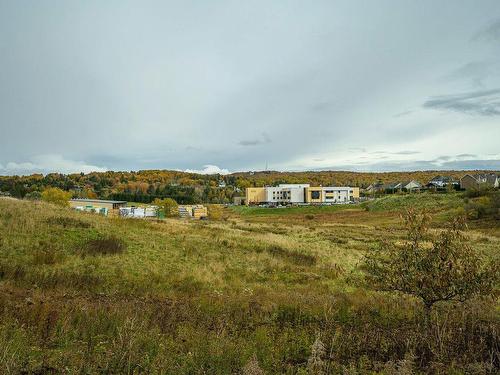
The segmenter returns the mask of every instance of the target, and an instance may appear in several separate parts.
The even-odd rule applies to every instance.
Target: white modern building
[[[246,194],[247,204],[257,204],[261,203],[274,204],[337,204],[348,203],[359,198],[359,188],[355,187],[311,187],[310,184],[281,184],[275,187],[248,188]]]
[[[305,203],[305,188],[307,188],[311,185],[307,184],[281,184],[276,187],[265,187],[266,201],[269,203]]]

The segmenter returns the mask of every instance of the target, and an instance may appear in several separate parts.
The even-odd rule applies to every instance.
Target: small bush
[[[124,252],[126,248],[124,241],[114,236],[107,236],[99,238],[90,240],[85,243],[82,250],[82,255],[106,255],[119,254]]]
[[[54,264],[58,263],[63,260],[64,254],[60,251],[58,249],[56,244],[50,241],[40,240],[35,248],[33,252],[33,265],[50,264]]]
[[[56,250],[55,248],[51,247],[41,247],[36,249],[33,255],[33,265],[52,265],[58,263],[62,261],[64,257],[64,255]]]
[[[490,187],[481,187],[479,188],[467,190],[463,193],[464,198],[476,198],[484,196],[487,196],[494,193],[495,192],[494,188]]]
[[[213,204],[208,206],[208,215],[209,219],[217,221],[220,220],[226,219],[223,212],[223,208],[221,205]]]
[[[82,220],[70,217],[51,217],[46,220],[47,224],[52,225],[56,225],[61,226],[65,228],[69,227],[78,228],[90,228],[91,224]]]
[[[333,243],[340,244],[347,244],[348,242],[348,240],[347,239],[334,236],[329,236],[328,239],[330,241]]]
[[[486,218],[500,219],[500,192],[494,191],[484,190],[480,196],[476,198],[465,198],[464,201],[465,205],[464,206],[466,214],[469,219],[474,220]],[[473,193],[478,191],[472,190],[472,194]]]
[[[290,261],[295,264],[300,265],[311,266],[317,263],[317,259],[314,255],[306,254],[299,252],[295,250],[289,250],[276,245],[274,246],[270,246],[267,250],[272,256],[279,257],[286,260]]]
[[[306,214],[305,217],[305,219],[309,220],[313,220],[315,217],[314,215],[310,214]]]

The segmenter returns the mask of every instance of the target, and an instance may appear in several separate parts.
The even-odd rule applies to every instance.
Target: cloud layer
[[[167,169],[207,171],[274,169],[282,170],[348,167],[352,169],[397,167],[412,168],[445,155],[473,154],[479,157],[458,160],[464,167],[477,165],[477,160],[491,160],[483,155],[498,153],[500,101],[500,1],[494,0],[463,2],[458,7],[454,0],[406,2],[383,0],[375,2],[340,1],[288,2],[204,2],[111,0],[102,2],[25,2],[0,0],[0,161],[2,174],[60,171]]]
[[[486,90],[454,95],[437,96],[426,101],[423,106],[425,108],[436,109],[448,111],[453,111],[466,114],[485,116],[500,116],[500,89],[496,89],[492,90]]]
[[[79,173],[102,172],[107,171],[107,167],[102,167],[91,165],[82,161],[77,161],[64,159],[61,155],[41,155],[31,159],[30,161],[20,162],[9,162],[4,166],[0,164],[0,174],[9,175],[22,175],[34,173],[43,173],[58,172],[67,174],[72,173]]]

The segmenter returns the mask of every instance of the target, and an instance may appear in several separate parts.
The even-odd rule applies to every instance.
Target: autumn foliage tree
[[[207,207],[208,209],[208,217],[212,220],[221,220],[224,218],[223,211],[223,207],[220,205],[214,204],[212,204]]]
[[[366,257],[364,265],[369,283],[379,290],[399,292],[419,298],[425,306],[426,320],[429,321],[432,308],[435,303],[447,301],[458,301],[462,302],[475,296],[490,294],[498,277],[498,267],[493,263],[487,263],[474,250],[469,244],[469,240],[464,232],[466,228],[464,220],[460,218],[455,219],[451,222],[446,230],[440,232],[436,235],[431,235],[428,230],[430,217],[427,213],[418,213],[413,210],[409,210],[404,217],[404,222],[407,233],[406,238],[402,243],[390,243],[386,242],[377,250],[370,252]]]
[[[73,195],[71,193],[58,188],[53,187],[45,189],[41,194],[41,197],[43,201],[65,207],[69,206],[69,201]]]
[[[170,217],[178,216],[178,205],[176,201],[174,199],[170,198],[167,198],[163,199],[154,199],[153,204],[159,207],[164,211],[165,215],[165,216]]]

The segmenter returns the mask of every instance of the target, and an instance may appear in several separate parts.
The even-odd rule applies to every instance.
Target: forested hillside
[[[19,198],[37,194],[48,187],[56,187],[72,192],[75,197],[90,198],[106,198],[148,203],[157,198],[171,197],[180,203],[197,203],[201,202],[224,203],[229,203],[234,196],[241,195],[246,187],[253,186],[275,185],[281,183],[309,183],[313,185],[344,185],[365,187],[374,182],[381,182],[385,183],[397,181],[416,180],[424,184],[436,175],[445,174],[458,179],[466,173],[477,173],[461,171],[429,171],[407,172],[368,173],[337,171],[280,172],[276,171],[241,172],[225,175],[205,175],[167,170],[146,170],[134,172],[108,172],[83,174],[71,174],[67,175],[54,173],[46,175],[38,174],[27,176],[0,176],[0,191]]]

